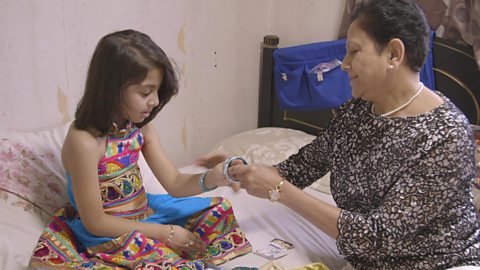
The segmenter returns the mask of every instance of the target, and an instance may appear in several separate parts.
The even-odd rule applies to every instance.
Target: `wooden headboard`
[[[454,104],[462,110],[472,124],[480,125],[480,71],[474,59],[472,47],[457,44],[449,40],[436,37],[433,42],[433,63],[436,88],[450,98]],[[259,98],[258,127],[282,127],[295,129],[304,131],[311,134],[318,134],[328,123],[335,111],[329,110],[296,111],[294,110],[283,110],[279,107],[274,84],[273,75],[274,60],[273,55],[274,50],[278,48],[279,40],[279,36],[269,35],[265,35],[262,45],[261,70]]]

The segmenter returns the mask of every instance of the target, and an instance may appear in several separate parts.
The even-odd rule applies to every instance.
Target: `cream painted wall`
[[[260,60],[261,49],[260,43],[266,33],[280,35],[281,46],[334,39],[339,27],[344,1],[330,0],[175,0],[107,0],[99,1],[77,0],[1,0],[0,5],[0,131],[35,131],[55,127],[73,119],[75,107],[83,92],[84,79],[90,57],[98,40],[107,33],[126,28],[133,28],[149,34],[177,64],[180,76],[180,92],[165,108],[154,121],[159,130],[164,148],[177,167],[190,164],[196,157],[207,152],[217,141],[230,135],[256,127]]]
[[[272,7],[272,27],[273,31],[280,39],[280,47],[292,46],[301,44],[318,42],[336,39],[337,38],[345,6],[345,0],[304,0],[296,2],[289,0],[274,0],[274,4]]]

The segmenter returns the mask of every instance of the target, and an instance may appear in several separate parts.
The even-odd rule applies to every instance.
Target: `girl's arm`
[[[192,234],[182,228],[175,226],[138,222],[106,214],[103,210],[103,204],[100,192],[98,174],[97,169],[99,160],[105,151],[105,139],[95,137],[88,132],[71,128],[68,134],[62,149],[62,158],[65,168],[71,175],[74,199],[80,216],[87,230],[94,235],[108,237],[117,237],[135,230],[140,231],[148,237],[160,240],[164,242],[168,239],[172,228],[175,232],[175,237],[170,246],[175,247],[178,243],[178,248],[182,247],[192,239],[196,244],[196,248],[203,248],[203,243]]]
[[[142,149],[143,154],[147,163],[158,180],[170,195],[177,197],[182,197],[196,195],[202,193],[199,183],[200,174],[181,174],[168,158],[165,153],[161,145],[159,136],[152,122],[142,127],[142,132],[144,136],[144,145]],[[223,175],[222,169],[222,164],[218,164],[206,175],[204,183],[207,188],[212,188],[229,184]]]

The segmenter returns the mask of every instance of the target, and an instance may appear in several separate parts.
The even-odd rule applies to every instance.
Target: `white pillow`
[[[301,147],[311,142],[316,137],[302,131],[285,128],[273,127],[267,127],[263,128],[259,128],[240,133],[227,138],[221,141],[214,146],[212,151],[223,150],[234,156],[240,156],[246,159],[250,163],[257,163],[269,165],[274,165],[286,159],[291,155],[297,153]],[[313,189],[330,194],[330,172],[311,185]]]
[[[312,141],[316,137],[302,131],[285,128],[270,127],[254,129],[234,135],[223,140],[216,144],[213,150],[223,149],[232,155],[244,157],[249,163],[259,163],[269,165],[273,165],[287,158],[298,151],[298,149]]]
[[[43,229],[51,219],[51,215],[58,208],[64,205],[67,199],[65,174],[61,162],[60,153],[70,122],[60,127],[39,132],[0,132],[0,212],[2,216],[0,220],[0,269],[24,269],[28,267],[29,261],[34,248]]]
[[[57,128],[38,132],[6,132],[0,133],[0,189],[16,195],[36,205],[47,212],[52,213],[64,204],[67,198],[66,191],[66,182],[65,173],[61,161],[61,148],[70,123]]]
[[[31,256],[39,238],[45,226],[51,220],[51,216],[31,203],[7,192],[0,192],[0,211],[1,215],[0,222],[0,269],[24,269],[28,268]]]

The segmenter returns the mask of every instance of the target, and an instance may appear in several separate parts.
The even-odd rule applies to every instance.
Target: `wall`
[[[345,6],[345,1],[341,0],[304,0],[294,3],[290,0],[274,0],[274,4],[272,7],[272,28],[275,35],[279,36],[280,40],[280,47],[294,46],[299,44],[310,43],[332,40],[337,38]]]
[[[217,141],[230,135],[256,127],[261,46],[260,42],[265,34],[276,34],[280,36],[281,46],[332,39],[336,37],[344,5],[343,1],[313,0],[299,0],[294,2],[286,0],[119,0],[88,1],[84,0],[1,0],[0,5],[0,88],[0,130],[35,131],[55,127],[72,120],[76,105],[82,94],[87,65],[96,43],[106,33],[127,28],[137,29],[150,35],[176,63],[180,76],[180,92],[164,109],[154,121],[159,130],[164,148],[177,166],[189,165],[196,157],[207,152]]]

